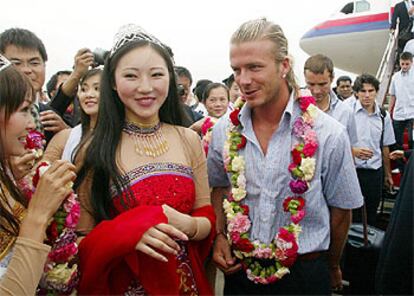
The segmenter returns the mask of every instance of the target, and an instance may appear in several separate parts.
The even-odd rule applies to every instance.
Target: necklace
[[[299,222],[305,217],[305,200],[302,196],[308,191],[309,183],[314,177],[316,162],[314,156],[318,147],[318,143],[316,133],[313,129],[315,119],[318,111],[313,97],[300,97],[298,100],[302,114],[294,122],[292,133],[296,141],[291,149],[292,163],[287,167],[292,178],[288,185],[293,195],[285,198],[283,205],[284,212],[290,213],[290,224],[280,228],[271,243],[267,244],[258,240],[250,241],[249,233],[252,223],[249,217],[249,207],[245,204],[241,204],[242,199],[248,198],[246,188],[245,161],[240,152],[245,146],[247,141],[241,132],[241,124],[238,117],[241,109],[245,103],[240,97],[235,103],[235,110],[230,113],[230,120],[223,152],[223,159],[226,171],[231,175],[232,190],[228,197],[222,202],[227,222],[227,238],[232,247],[234,255],[240,260],[249,280],[262,284],[267,284],[277,281],[290,272],[289,267],[293,265],[298,255],[298,240],[301,229]]]
[[[159,122],[155,125],[148,126],[150,125],[141,126],[131,122],[125,122],[122,129],[125,133],[133,137],[135,146],[135,150],[138,155],[143,156],[143,155],[155,158],[167,152],[169,148],[168,143],[165,138],[162,132],[161,126],[161,122]]]

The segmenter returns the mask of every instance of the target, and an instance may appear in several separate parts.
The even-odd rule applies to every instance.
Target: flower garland
[[[46,231],[47,237],[45,242],[52,246],[45,265],[44,270],[38,289],[37,294],[42,295],[68,295],[75,292],[75,289],[78,284],[80,276],[76,256],[78,252],[77,237],[75,230],[80,214],[80,205],[76,194],[72,191],[66,198],[55,214]],[[38,184],[41,175],[49,168],[50,164],[46,162],[40,162],[37,166],[34,174],[31,179],[31,182],[27,182],[23,183],[23,191],[29,200],[32,196]],[[42,150],[41,143],[43,139],[37,132],[30,132],[26,139],[26,148],[31,149]]]
[[[247,197],[245,170],[245,159],[238,153],[246,146],[246,139],[241,133],[241,124],[239,120],[239,113],[245,102],[241,97],[234,104],[235,109],[230,115],[230,121],[227,133],[227,139],[224,145],[223,156],[226,171],[231,175],[232,190],[229,196],[223,201],[223,205],[227,220],[227,237],[236,257],[240,259],[249,279],[256,283],[267,284],[277,281],[290,272],[289,267],[293,265],[298,255],[298,239],[301,228],[299,222],[305,217],[305,200],[301,195],[305,194],[314,175],[316,163],[314,156],[318,147],[318,143],[316,133],[313,129],[314,123],[317,113],[314,97],[298,97],[301,115],[295,120],[292,131],[297,141],[291,151],[292,161],[288,168],[292,178],[288,185],[294,195],[286,197],[283,203],[283,211],[290,213],[290,224],[279,229],[272,242],[268,244],[263,243],[257,240],[253,241],[249,240],[249,233],[252,223],[249,217],[249,207],[240,202]]]
[[[208,153],[209,145],[211,141],[212,133],[213,128],[217,121],[217,119],[209,116],[209,117],[206,118],[201,127],[202,141],[203,146],[206,156]]]

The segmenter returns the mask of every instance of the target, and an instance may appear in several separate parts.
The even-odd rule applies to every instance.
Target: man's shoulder
[[[322,111],[320,112],[319,112],[318,116],[315,122],[315,128],[317,129],[317,133],[321,135],[320,139],[326,139],[334,137],[336,138],[337,137],[346,130],[343,124],[341,124],[338,120]]]

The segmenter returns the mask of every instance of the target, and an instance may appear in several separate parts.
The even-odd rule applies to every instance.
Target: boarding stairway
[[[380,82],[380,87],[377,96],[376,101],[379,106],[383,106],[388,103],[387,100],[387,96],[392,76],[394,72],[395,67],[395,63],[397,59],[398,35],[398,24],[395,31],[389,35],[389,40],[377,72],[376,77]]]

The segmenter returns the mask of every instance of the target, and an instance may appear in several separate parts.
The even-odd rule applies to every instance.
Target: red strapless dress
[[[195,189],[191,168],[179,164],[169,163],[154,163],[137,168],[123,176],[122,185],[124,191],[121,196],[116,196],[112,187],[114,205],[117,212],[112,220],[104,221],[97,225],[86,237],[81,243],[79,247],[81,273],[82,275],[79,290],[79,294],[114,294],[137,295],[147,294],[154,295],[211,295],[212,292],[206,278],[203,265],[213,243],[214,235],[213,230],[208,237],[202,241],[178,242],[182,248],[177,256],[163,254],[169,259],[166,263],[154,259],[135,250],[135,246],[145,232],[151,227],[160,223],[167,223],[167,219],[160,205],[167,204],[181,212],[196,216],[206,217],[215,225],[214,209],[208,206],[193,210],[195,199]]]

